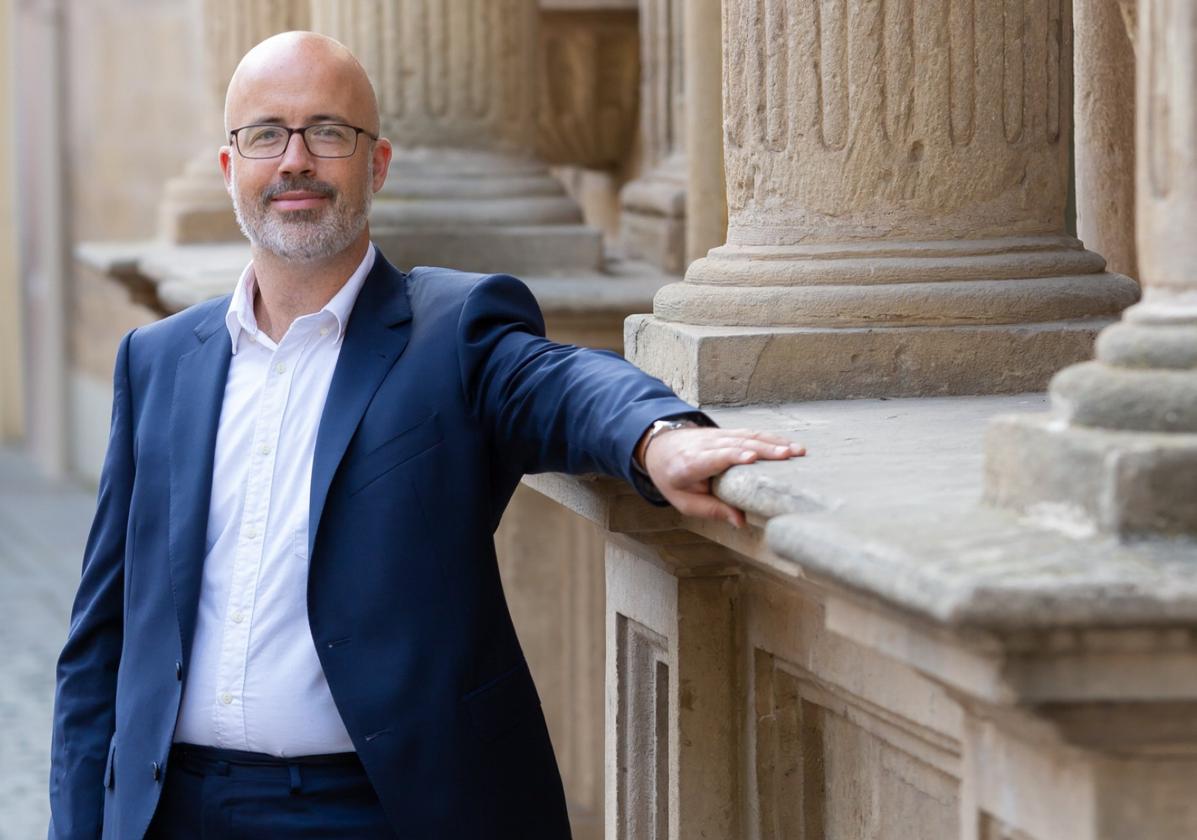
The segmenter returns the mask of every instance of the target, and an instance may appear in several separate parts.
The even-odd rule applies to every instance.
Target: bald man
[[[109,444],[68,638],[59,661],[52,750],[50,838],[568,838],[562,786],[536,691],[510,621],[495,562],[493,532],[522,474],[538,471],[600,472],[627,479],[652,501],[740,525],[744,516],[709,494],[709,479],[733,464],[802,454],[801,448],[769,435],[713,428],[702,414],[617,356],[549,342],[536,303],[524,285],[508,275],[473,275],[436,267],[397,271],[369,241],[368,211],[387,174],[392,144],[380,135],[376,97],[361,66],[340,43],[309,33],[285,33],[257,45],[241,62],[229,85],[219,162],[253,258],[229,294],[129,333],[118,346]]]

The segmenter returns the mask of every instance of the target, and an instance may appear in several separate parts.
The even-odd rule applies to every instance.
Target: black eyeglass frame
[[[356,153],[358,142],[358,135],[363,134],[375,141],[380,137],[363,128],[343,123],[316,123],[296,128],[274,123],[259,123],[246,125],[229,131],[230,138],[239,155],[247,160],[267,160],[282,157],[289,147],[292,135],[299,134],[307,152],[314,157],[322,159],[343,159],[351,157]],[[347,154],[334,156],[319,154],[313,151],[309,143],[306,134],[308,130],[320,127],[339,127],[351,129],[355,132],[354,137],[354,148]],[[264,128],[266,127],[280,129],[287,132],[286,139],[278,154],[266,156],[253,156],[247,155],[241,150],[237,136],[239,132],[254,128]]]

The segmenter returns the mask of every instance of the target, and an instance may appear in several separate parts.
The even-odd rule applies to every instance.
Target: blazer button
[[[176,675],[176,679],[180,681],[182,680],[182,664],[180,660],[176,660],[175,667]]]
[[[155,781],[159,780],[161,775],[161,771],[160,764],[156,761],[152,763],[152,776]]]

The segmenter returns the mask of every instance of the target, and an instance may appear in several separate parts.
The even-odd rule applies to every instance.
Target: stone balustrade
[[[606,837],[645,840],[701,836],[725,838],[843,837],[993,840],[1161,840],[1195,836],[1197,815],[1190,782],[1197,774],[1197,549],[1192,542],[1162,541],[1126,545],[1106,534],[1071,531],[1069,522],[1028,522],[1015,511],[978,505],[985,476],[982,439],[987,422],[1005,413],[1046,407],[1043,395],[818,402],[711,410],[719,424],[773,429],[808,444],[806,458],[734,468],[719,481],[717,494],[749,513],[748,528],[688,519],[648,505],[619,483],[545,475],[526,482],[598,524],[606,534]]]

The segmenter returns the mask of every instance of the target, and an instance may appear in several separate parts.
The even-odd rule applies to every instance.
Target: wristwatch
[[[684,419],[663,419],[656,421],[650,426],[641,456],[641,462],[646,461],[648,450],[655,438],[665,432],[685,428],[697,428],[698,424],[692,420]],[[643,469],[646,465],[642,463],[638,465]]]

